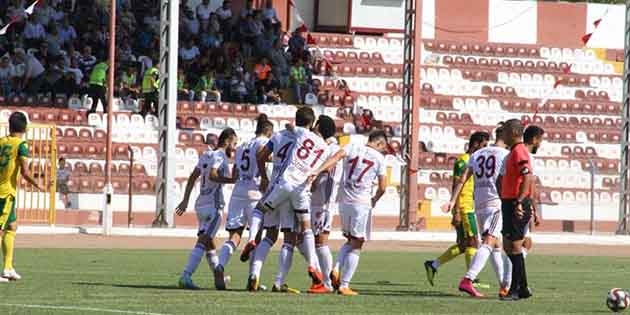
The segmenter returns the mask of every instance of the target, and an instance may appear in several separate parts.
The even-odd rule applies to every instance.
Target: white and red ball
[[[609,309],[614,312],[618,312],[626,310],[630,305],[630,295],[626,290],[618,288],[614,288],[609,291],[606,303]]]

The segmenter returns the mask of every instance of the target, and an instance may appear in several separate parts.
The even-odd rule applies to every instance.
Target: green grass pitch
[[[17,249],[17,267],[24,277],[23,281],[0,285],[3,297],[0,304],[3,314],[113,314],[117,311],[146,312],[165,314],[421,314],[599,314],[610,313],[605,305],[606,292],[613,287],[628,288],[630,258],[592,257],[558,257],[530,255],[527,261],[530,283],[534,291],[534,297],[528,301],[502,302],[495,298],[498,290],[490,264],[483,273],[482,280],[493,285],[491,289],[481,291],[491,297],[485,300],[474,300],[458,292],[456,286],[464,271],[463,257],[444,266],[439,272],[436,287],[431,287],[427,284],[421,262],[433,256],[428,254],[375,252],[364,251],[353,286],[362,296],[348,298],[336,295],[315,296],[306,294],[294,295],[267,293],[252,294],[244,291],[246,276],[246,265],[240,262],[236,252],[227,268],[227,273],[232,276],[231,291],[218,292],[213,289],[189,291],[176,289],[178,277],[187,259],[187,251]],[[288,283],[305,291],[308,283],[303,259],[296,254]],[[263,271],[263,284],[270,285],[277,266],[277,252],[273,252]],[[204,259],[194,279],[199,286],[209,288],[211,277]],[[65,306],[69,309],[46,309],[43,305]],[[94,310],[82,310],[73,308],[91,308]]]

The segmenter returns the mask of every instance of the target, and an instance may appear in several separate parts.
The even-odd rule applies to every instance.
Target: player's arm
[[[378,177],[378,188],[375,194],[372,198],[371,202],[372,204],[372,209],[376,204],[384,194],[386,190],[387,184],[387,177],[383,175],[379,176]]]
[[[457,179],[460,179],[457,181],[453,178],[453,186],[452,195],[448,207],[444,212],[449,212],[453,210],[458,201],[464,185],[469,179],[473,173],[472,168],[468,167],[464,171],[463,175]]]
[[[237,181],[239,177],[239,172],[236,163],[234,163],[233,166],[231,174],[232,175],[231,177],[234,181],[235,182]]]
[[[520,218],[524,215],[524,211],[522,207],[522,203],[524,199],[531,196],[531,188],[533,184],[535,184],[534,176],[532,175],[531,166],[530,167],[531,162],[528,155],[518,159],[517,158],[518,162],[520,175],[523,176],[523,180],[519,186],[518,196],[516,202],[517,203],[516,210],[516,216]]]
[[[21,169],[20,172],[21,172],[21,176],[29,183],[38,190],[41,191],[42,189],[39,185],[37,181],[33,178],[28,168],[27,159],[24,157],[18,157]]]
[[[271,160],[273,149],[273,145],[272,141],[268,141],[266,145],[259,150],[256,155],[256,161],[261,178],[260,191],[265,194],[269,183],[269,179],[267,175],[266,167],[266,163]]]
[[[317,169],[310,174],[313,179],[321,173],[325,171],[331,171],[341,159],[345,158],[347,154],[345,149],[339,149],[341,150],[337,151],[334,155],[329,158]]]
[[[236,182],[236,178],[232,175],[225,177],[220,174],[219,173],[219,169],[220,168],[216,167],[210,170],[209,175],[209,179],[214,182],[222,184],[232,184]]]
[[[464,173],[467,168],[466,162],[462,160],[457,160],[454,165],[452,183],[452,191],[454,191],[458,182],[463,178]],[[452,209],[453,218],[452,223],[454,225],[459,225],[461,221],[461,209],[460,205],[459,198],[457,198]]]
[[[176,211],[177,215],[181,216],[187,209],[189,201],[189,199],[195,184],[201,173],[199,168],[195,167],[194,171],[192,172],[187,181],[183,199],[179,205],[177,206]]]

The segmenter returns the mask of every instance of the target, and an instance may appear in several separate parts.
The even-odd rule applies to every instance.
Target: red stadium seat
[[[89,172],[91,176],[102,176],[104,175],[104,171],[102,166],[99,163],[93,162],[91,164],[90,162]]]

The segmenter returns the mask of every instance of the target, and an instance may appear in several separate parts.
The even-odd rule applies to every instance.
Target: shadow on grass
[[[356,290],[362,295],[371,296],[389,296],[412,297],[416,297],[439,298],[446,298],[461,297],[461,295],[457,295],[443,292],[435,291],[415,291],[393,290],[379,290],[360,289]]]
[[[229,293],[230,292],[247,292],[247,289],[230,289],[223,291],[219,291],[212,288],[201,288],[197,290],[192,290],[182,289],[175,285],[154,285],[146,284],[148,285],[138,284],[117,284],[113,283],[91,282],[73,282],[73,285],[88,286],[103,286],[117,288],[145,289],[171,290],[194,291],[212,291]]]
[[[395,283],[387,281],[377,281],[373,282],[354,282],[352,283],[356,285],[367,286],[400,286],[409,287],[414,286],[417,284],[411,283]]]

